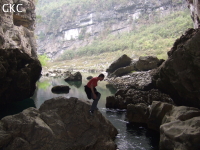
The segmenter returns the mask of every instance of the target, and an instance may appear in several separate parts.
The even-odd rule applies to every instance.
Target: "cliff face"
[[[75,14],[71,20],[70,18],[66,19],[65,17],[61,20],[59,20],[59,27],[55,32],[55,27],[58,25],[57,20],[56,19],[51,29],[47,31],[47,28],[49,28],[49,24],[39,23],[37,24],[36,31],[38,37],[38,52],[41,54],[46,53],[50,58],[55,58],[61,54],[65,50],[72,50],[92,43],[94,39],[101,36],[105,34],[119,35],[124,32],[129,32],[137,28],[138,20],[146,17],[150,20],[154,18],[155,14],[159,14],[160,17],[164,16],[174,11],[179,10],[186,9],[187,6],[185,1],[172,2],[171,0],[167,0],[153,1],[155,0],[148,1],[144,1],[141,0],[137,1],[132,1],[128,3],[121,5],[114,5],[104,11],[96,10],[95,11],[95,7],[91,6],[90,10],[84,13],[77,9]],[[54,10],[51,17],[56,16],[57,19],[63,13],[67,13],[67,7],[66,10]],[[48,18],[50,23],[52,18]],[[139,22],[144,24],[144,22]]]
[[[194,24],[194,28],[196,28],[200,27],[200,1],[198,0],[186,0],[188,3],[188,8],[189,8],[191,12],[191,16],[193,20]]]
[[[36,47],[36,43],[34,35],[35,21],[35,9],[34,0],[4,0],[0,2],[0,6],[6,6],[0,10],[0,104],[3,104],[15,101],[24,100],[22,99],[28,98],[33,95],[35,88],[35,83],[39,78],[41,71],[41,65],[37,58]],[[16,5],[11,10],[9,6]]]

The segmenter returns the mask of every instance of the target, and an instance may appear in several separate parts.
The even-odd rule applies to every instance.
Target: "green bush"
[[[46,66],[46,65],[48,61],[49,60],[51,60],[45,55],[38,55],[38,58],[42,66]]]

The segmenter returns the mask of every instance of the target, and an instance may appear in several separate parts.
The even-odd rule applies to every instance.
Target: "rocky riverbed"
[[[118,89],[117,93],[113,96],[107,97],[106,107],[110,108],[127,109],[127,121],[134,123],[143,123],[147,124],[149,128],[156,130],[160,132],[160,149],[165,150],[177,149],[194,150],[200,149],[200,141],[197,137],[200,133],[198,129],[199,128],[200,108],[199,98],[200,94],[200,69],[199,65],[200,49],[200,29],[188,29],[184,35],[177,39],[172,48],[168,53],[169,58],[165,61],[157,61],[152,69],[147,67],[152,65],[151,57],[141,57],[138,61],[133,63],[131,59],[125,64],[122,59],[124,56],[113,62],[107,70],[109,75],[107,80]],[[129,70],[129,74],[125,71],[127,75],[122,75],[117,74],[117,70],[125,70],[126,67],[130,68],[131,65],[133,70]],[[139,61],[143,63],[143,69],[138,69],[137,65]],[[125,65],[117,67],[120,63]],[[144,60],[146,60],[144,64]]]

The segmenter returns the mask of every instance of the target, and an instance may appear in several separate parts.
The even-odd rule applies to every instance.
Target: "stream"
[[[111,86],[107,86],[108,82],[104,81],[99,81],[98,84],[97,89],[101,94],[101,98],[98,104],[98,107],[100,111],[117,129],[119,133],[116,137],[115,142],[119,150],[159,150],[159,133],[148,129],[146,126],[138,124],[132,124],[128,123],[125,119],[126,110],[122,110],[110,109],[105,108],[106,98],[108,96],[115,95],[116,89]],[[82,82],[65,82],[63,78],[58,78],[42,77],[37,83],[37,87],[34,94],[32,98],[16,103],[0,109],[0,118],[1,118],[7,115],[11,115],[20,112],[24,109],[30,107],[34,107],[39,108],[41,104],[45,101],[54,97],[63,96],[67,98],[72,97],[76,97],[83,100],[88,100],[86,95],[84,91],[84,85],[86,85],[88,81],[86,78],[88,75],[97,76],[97,74],[92,74],[84,73],[83,76]],[[51,88],[57,85],[67,85],[71,88],[68,94],[55,94],[51,92]]]

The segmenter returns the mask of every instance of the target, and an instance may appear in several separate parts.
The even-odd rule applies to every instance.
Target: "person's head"
[[[100,74],[98,77],[101,82],[104,78],[105,77],[104,74]]]

